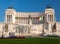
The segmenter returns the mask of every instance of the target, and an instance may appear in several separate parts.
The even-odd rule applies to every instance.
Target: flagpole
[[[30,29],[31,25],[30,27],[31,23],[31,15],[29,15],[29,28],[28,32],[30,35]]]
[[[44,34],[44,25],[45,21],[44,20],[44,16],[40,16],[39,20],[42,21],[43,27],[41,35],[42,37]]]
[[[43,25],[42,34],[43,37],[44,33],[44,16],[43,18],[43,22],[42,20]]]

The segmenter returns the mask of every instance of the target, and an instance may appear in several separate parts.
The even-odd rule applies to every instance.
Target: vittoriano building
[[[60,29],[59,25],[60,27],[60,22],[56,22],[55,11],[52,7],[48,7],[43,11],[45,12],[18,12],[14,9],[11,7],[7,7],[9,8],[5,10],[5,16],[4,23],[1,22],[0,25],[0,37],[3,36],[3,37],[14,36],[35,36],[33,37],[38,36],[41,34],[55,34],[59,36],[60,36]]]

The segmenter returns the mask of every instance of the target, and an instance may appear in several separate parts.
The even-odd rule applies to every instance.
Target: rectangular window
[[[50,15],[48,15],[48,22],[50,22]]]
[[[23,17],[15,17],[16,21],[16,23],[27,24],[28,24],[28,19]]]
[[[51,22],[53,22],[53,15],[51,15]]]
[[[12,15],[7,15],[7,22],[11,22],[12,20]]]

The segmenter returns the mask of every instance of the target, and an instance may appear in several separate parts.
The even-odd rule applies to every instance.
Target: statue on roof
[[[13,7],[11,6],[9,6],[8,9],[13,9]]]
[[[52,6],[48,4],[46,8],[52,8]]]

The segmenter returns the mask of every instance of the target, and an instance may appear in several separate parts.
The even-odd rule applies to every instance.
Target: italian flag
[[[41,21],[45,20],[44,19],[44,16],[40,16],[39,19]]]

